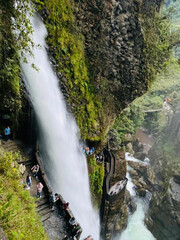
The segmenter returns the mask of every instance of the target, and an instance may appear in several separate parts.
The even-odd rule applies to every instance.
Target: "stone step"
[[[38,214],[41,216],[43,216],[47,214],[48,213],[53,212],[52,208],[51,210],[49,206],[45,206],[47,207],[45,208],[40,211],[38,211]]]
[[[50,204],[46,201],[45,201],[42,203],[37,205],[36,208],[37,210],[41,209],[44,205],[48,205]]]
[[[45,201],[47,201],[46,197],[45,196],[43,197],[42,198],[37,200],[37,201],[34,202],[38,205]]]
[[[19,150],[17,146],[8,146],[10,147],[5,147],[3,148],[7,151],[11,151],[14,152],[19,151]]]
[[[47,214],[41,217],[41,221],[44,222],[49,219],[52,215],[52,213],[47,213]]]
[[[44,204],[38,208],[37,207],[37,211],[41,214],[45,209],[47,209],[45,210],[50,209],[49,204]]]
[[[15,142],[11,140],[10,140],[6,142],[3,142],[2,146],[5,147],[16,145],[17,146]]]

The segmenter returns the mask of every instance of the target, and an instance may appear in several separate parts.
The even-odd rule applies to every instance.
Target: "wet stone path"
[[[26,185],[26,179],[27,175],[33,176],[32,177],[32,185],[29,190],[26,187],[25,190],[26,191],[29,191],[31,196],[35,199],[35,203],[37,212],[40,216],[42,221],[42,225],[43,225],[48,236],[50,240],[62,240],[64,236],[68,234],[67,229],[67,223],[64,218],[60,214],[59,216],[58,211],[55,207],[55,211],[50,209],[49,200],[47,196],[46,197],[44,191],[42,191],[42,195],[40,199],[36,198],[37,192],[37,183],[40,181],[34,177],[32,172],[31,169],[34,164],[34,162],[29,155],[23,145],[22,142],[16,140],[16,141],[9,140],[8,142],[2,141],[0,143],[0,149],[2,152],[7,151],[15,152],[20,151],[20,153],[23,157],[24,158],[22,162],[21,162],[24,166],[25,164],[26,169],[22,178],[23,182],[23,185]]]

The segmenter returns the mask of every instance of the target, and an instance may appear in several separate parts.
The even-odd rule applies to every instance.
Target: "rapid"
[[[134,191],[135,186],[132,182],[132,180],[128,172],[127,175],[128,181],[126,189],[131,193],[129,194],[135,198],[135,202],[137,206],[137,208],[135,212],[130,216],[129,216],[127,228],[123,231],[119,239],[120,240],[155,240],[155,239],[151,232],[149,231],[144,223],[145,216],[147,209],[148,211],[149,203],[151,198],[151,194],[147,191],[146,195],[144,199],[137,197],[136,194],[135,189]],[[141,160],[139,160],[130,156],[126,153],[126,160],[129,160],[137,162]],[[148,162],[147,160],[147,164],[149,164]]]
[[[32,50],[34,56],[28,55],[27,58],[27,64],[22,61],[21,66],[23,71],[24,81],[37,117],[39,132],[39,146],[42,162],[48,179],[53,191],[61,194],[65,200],[70,203],[70,208],[83,230],[81,237],[83,239],[91,234],[94,240],[99,240],[99,217],[97,211],[92,207],[89,185],[87,165],[85,155],[83,154],[82,147],[79,141],[79,131],[75,121],[72,116],[67,110],[64,98],[60,90],[58,80],[49,61],[46,49],[47,47],[45,41],[47,34],[46,28],[40,18],[36,15],[30,19],[34,30],[32,37],[33,41],[37,47]],[[38,70],[32,67],[33,64]]]

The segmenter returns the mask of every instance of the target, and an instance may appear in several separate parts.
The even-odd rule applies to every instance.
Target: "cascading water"
[[[24,75],[25,84],[30,96],[38,120],[40,131],[40,148],[43,164],[49,181],[54,191],[61,194],[65,200],[70,203],[70,207],[77,220],[80,224],[83,230],[81,238],[84,238],[91,234],[95,240],[99,240],[99,216],[92,206],[89,188],[88,174],[86,160],[85,156],[82,152],[78,138],[78,129],[76,124],[71,115],[67,112],[63,97],[59,90],[58,81],[50,65],[46,51],[45,39],[47,32],[41,20],[38,16],[34,16],[31,20],[34,31],[32,38],[34,43],[41,46],[34,49],[33,50],[34,57],[30,56],[27,57],[28,63],[23,63],[21,64]],[[40,70],[37,71],[30,66],[33,64]]]
[[[144,200],[143,200],[137,197],[136,198],[136,202],[137,208],[133,215],[129,217],[127,228],[122,233],[119,240],[155,240],[154,236],[152,234],[146,227],[144,223],[145,214],[148,208],[151,197],[151,193],[149,192],[148,191]],[[127,190],[130,192],[131,196],[136,196],[136,191],[135,193],[134,187],[135,187],[131,180],[129,173],[127,173],[128,182],[127,186]],[[133,157],[127,155],[126,153],[126,160],[129,160],[137,162],[141,162],[141,161]]]

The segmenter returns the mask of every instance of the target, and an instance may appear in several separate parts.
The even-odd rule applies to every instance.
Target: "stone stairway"
[[[49,202],[48,201],[46,197],[41,198],[37,203],[36,201],[36,207],[37,211],[41,217],[42,222],[46,221],[47,220],[52,216],[53,212],[50,208]]]
[[[1,141],[1,147],[6,151],[12,151],[13,153],[19,151],[20,149],[16,143],[16,142],[12,140],[8,140],[7,142],[5,141]]]

